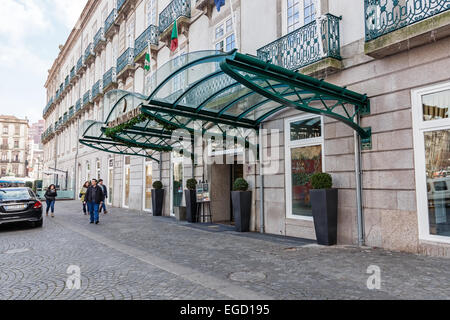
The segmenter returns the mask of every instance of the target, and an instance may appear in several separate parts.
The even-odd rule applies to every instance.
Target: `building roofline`
[[[52,79],[55,73],[58,69],[63,61],[63,59],[68,51],[73,47],[75,40],[77,40],[79,35],[95,11],[101,1],[93,0],[88,0],[74,27],[70,33],[65,43],[61,48],[51,67],[48,71],[48,75],[44,87],[47,88],[49,84],[50,79]]]

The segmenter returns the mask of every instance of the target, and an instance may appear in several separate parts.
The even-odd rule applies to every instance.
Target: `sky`
[[[59,52],[59,46],[64,44],[88,0],[0,0],[0,114],[13,115],[22,118],[26,117],[33,123],[42,118],[42,112],[46,104],[46,90],[44,86],[48,72]]]

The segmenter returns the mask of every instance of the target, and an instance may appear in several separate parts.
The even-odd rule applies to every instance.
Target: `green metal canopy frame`
[[[367,96],[260,60],[252,56],[241,54],[235,50],[228,53],[213,51],[198,51],[175,58],[156,70],[145,87],[148,96],[119,90],[105,94],[106,115],[103,125],[93,134],[85,130],[80,141],[91,146],[98,143],[105,151],[150,156],[147,150],[160,151],[171,151],[179,141],[173,141],[172,134],[174,130],[183,129],[190,135],[182,138],[192,141],[192,137],[197,130],[208,136],[226,135],[230,128],[259,129],[260,124],[286,109],[292,109],[333,118],[344,123],[357,132],[362,139],[370,139],[371,130],[360,127],[358,117],[370,112],[370,104]],[[111,129],[111,122],[119,118],[125,113],[137,109],[139,115],[124,124]],[[247,141],[245,135],[235,134],[235,140]],[[119,151],[107,147],[104,138],[113,146],[118,147]],[[110,99],[110,95],[115,95],[115,99]]]

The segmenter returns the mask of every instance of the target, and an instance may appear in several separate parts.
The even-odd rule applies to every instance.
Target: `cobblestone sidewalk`
[[[390,252],[378,249],[348,247],[321,247],[304,240],[256,234],[239,234],[227,228],[212,225],[196,226],[162,217],[153,217],[145,213],[121,209],[111,208],[107,215],[101,215],[100,225],[90,225],[87,217],[82,214],[79,201],[57,202],[57,211],[55,219],[47,218],[42,229],[27,228],[22,226],[0,226],[0,299],[450,299],[450,259],[428,257],[416,255]],[[81,289],[69,290],[65,285],[68,275],[66,271],[70,265],[79,266],[81,271]],[[369,290],[366,285],[369,275],[366,270],[373,264],[381,269],[381,289]]]

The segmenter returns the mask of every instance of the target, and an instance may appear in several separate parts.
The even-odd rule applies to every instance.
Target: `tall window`
[[[443,85],[437,85],[431,88],[416,90],[412,92],[413,102],[413,116],[416,183],[417,208],[419,219],[419,238],[426,240],[435,240],[450,243],[450,142],[450,120],[449,116],[450,104],[450,83]]]
[[[236,47],[234,30],[233,27],[232,18],[230,17],[224,21],[217,25],[215,29],[215,50],[220,51],[230,51]]]
[[[125,156],[124,159],[124,172],[123,191],[123,207],[127,208],[129,207],[130,199],[130,156]]]
[[[127,28],[127,48],[134,48],[135,26],[135,21],[133,20],[129,22]]]
[[[107,180],[108,185],[107,186],[108,190],[108,194],[107,203],[110,205],[112,205],[113,201],[113,196],[114,196],[113,192],[114,176],[113,177],[114,169],[114,160],[113,158],[109,158],[108,161],[108,182]]]
[[[309,192],[311,188],[309,179],[312,174],[323,170],[323,150],[322,119],[320,116],[315,116],[307,115],[286,120],[285,124],[286,134],[285,138],[286,148],[286,166],[286,182],[287,190],[286,194],[287,218],[300,218],[310,220],[312,219],[312,212]]]
[[[154,25],[156,26],[157,24],[157,11],[156,0],[147,0],[146,5],[146,24],[147,26]]]
[[[145,211],[150,211],[152,208],[152,203],[151,192],[153,180],[152,177],[152,161],[146,158],[145,157],[144,164],[145,168],[144,185],[144,202],[143,207]]]
[[[304,0],[304,23],[306,24],[312,22],[315,18],[315,6],[314,1],[316,0]]]
[[[287,0],[287,20],[288,32],[291,32],[295,30],[300,27],[300,7],[299,0]]]

